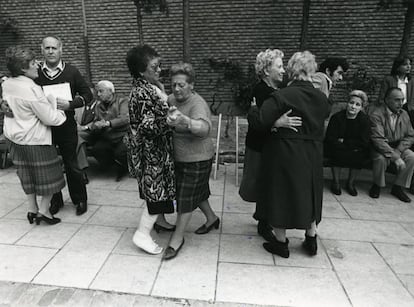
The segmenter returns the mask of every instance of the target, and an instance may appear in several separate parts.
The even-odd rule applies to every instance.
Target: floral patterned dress
[[[128,150],[128,165],[130,174],[137,178],[140,193],[140,197],[147,201],[148,209],[151,214],[151,206],[165,207],[166,202],[168,208],[172,208],[172,202],[175,198],[175,184],[173,150],[173,144],[172,140],[173,132],[166,122],[166,118],[168,110],[168,104],[157,93],[153,85],[144,79],[140,78],[133,80],[133,87],[130,96],[129,106],[130,126],[124,140]],[[155,209],[156,213],[167,213],[172,211],[168,210],[159,210]]]

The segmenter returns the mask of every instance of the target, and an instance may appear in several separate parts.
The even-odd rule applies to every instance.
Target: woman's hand
[[[175,106],[171,106],[169,109],[167,117],[167,124],[173,127],[183,126],[188,127],[190,120],[190,118],[179,111]]]
[[[0,98],[0,112],[4,113],[6,117],[13,118],[14,116],[12,111],[7,101]]]
[[[294,130],[295,132],[299,131],[294,127],[298,127],[302,126],[302,118],[298,116],[294,116],[290,117],[288,115],[292,112],[292,108],[290,110],[283,114],[280,118],[276,120],[273,126],[273,128],[283,128],[281,127],[286,128]]]

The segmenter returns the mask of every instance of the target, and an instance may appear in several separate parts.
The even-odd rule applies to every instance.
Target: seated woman
[[[6,48],[6,63],[12,77],[3,82],[3,98],[7,101],[14,116],[4,118],[4,135],[10,142],[10,151],[13,162],[17,167],[17,173],[28,200],[28,210],[27,217],[31,225],[35,219],[38,225],[42,220],[48,224],[60,223],[60,219],[53,217],[49,211],[49,205],[53,194],[59,192],[65,185],[60,162],[55,148],[52,144],[52,135],[50,126],[58,126],[65,122],[66,117],[63,111],[57,110],[56,101],[48,100],[40,87],[32,81],[38,77],[38,69],[34,52],[27,48],[18,46]],[[42,196],[39,207],[36,200],[36,196]]]
[[[174,130],[174,150],[177,202],[177,218],[176,229],[162,259],[168,260],[175,257],[184,243],[184,234],[186,227],[190,221],[193,211],[199,207],[206,217],[206,223],[196,230],[195,234],[206,234],[214,228],[218,230],[220,221],[210,206],[208,200],[210,194],[209,181],[214,151],[212,140],[209,136],[212,126],[209,107],[203,98],[193,91],[195,74],[191,65],[187,63],[179,63],[171,66],[171,84],[173,94],[169,96],[168,101],[171,106],[167,122]]]
[[[355,90],[350,93],[349,101],[345,110],[338,112],[331,117],[328,125],[324,142],[325,148],[325,156],[329,158],[332,166],[332,174],[333,180],[331,186],[331,192],[336,195],[341,195],[341,187],[339,182],[340,176],[340,170],[344,167],[349,168],[349,173],[346,188],[347,192],[353,196],[357,196],[357,191],[355,187],[355,179],[358,172],[369,159],[370,129],[370,122],[368,116],[362,111],[368,102],[368,98],[364,91],[359,90]]]

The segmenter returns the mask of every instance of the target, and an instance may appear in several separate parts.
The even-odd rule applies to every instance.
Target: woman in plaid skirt
[[[181,63],[171,66],[171,82],[173,94],[169,96],[170,111],[166,122],[174,128],[174,152],[177,195],[177,218],[176,229],[163,256],[165,260],[174,258],[184,244],[184,231],[190,220],[193,212],[196,208],[200,208],[206,218],[206,223],[196,230],[195,234],[206,234],[214,228],[218,230],[220,221],[210,206],[208,200],[210,194],[209,183],[209,178],[212,166],[212,160],[214,153],[213,143],[209,135],[212,126],[210,110],[205,100],[193,91],[194,79],[194,72],[192,66],[187,63]]]
[[[60,223],[60,219],[53,217],[49,211],[49,205],[53,194],[61,190],[65,184],[60,162],[55,148],[52,144],[51,126],[58,126],[65,122],[66,117],[63,111],[57,110],[56,102],[52,98],[48,99],[43,92],[41,87],[35,84],[33,80],[38,77],[38,69],[34,52],[30,49],[19,46],[6,49],[6,63],[12,77],[3,82],[2,86],[3,94],[3,99],[7,101],[14,117],[6,117],[4,123],[4,135],[10,142],[10,150],[13,162],[17,167],[17,174],[28,199],[28,210],[27,217],[30,223],[44,221],[48,224]],[[37,205],[36,196],[41,196],[41,203]]]

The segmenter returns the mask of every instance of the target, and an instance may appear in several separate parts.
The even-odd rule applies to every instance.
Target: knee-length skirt
[[[191,162],[175,162],[175,169],[177,192],[177,213],[185,213],[194,211],[202,201],[206,200],[210,197],[209,179],[212,167],[212,160],[205,160],[207,161]]]
[[[65,182],[60,159],[58,157],[57,152],[55,147],[51,145],[21,145],[10,142],[10,152],[13,164],[17,166],[17,173],[24,191],[26,194],[47,195],[51,195],[61,190],[65,186]]]

